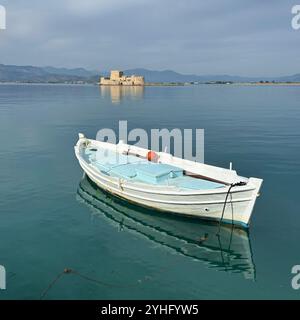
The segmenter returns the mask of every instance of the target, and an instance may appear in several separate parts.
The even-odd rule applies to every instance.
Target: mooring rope
[[[224,204],[221,217],[219,221],[219,226],[217,234],[218,237],[220,234],[221,223],[223,219],[227,202],[228,198],[229,195],[232,188],[236,186],[242,186],[246,185],[246,182],[241,181],[237,183],[231,183],[229,187],[226,195]],[[232,225],[234,220],[233,215],[233,207],[232,210]],[[231,204],[232,202],[232,197],[231,199]]]
[[[47,287],[42,293],[40,297],[40,301],[41,300],[46,296],[48,292],[55,284],[65,273],[69,273],[69,269],[64,269],[64,271],[58,274],[54,279]]]
[[[78,276],[85,280],[93,282],[103,286],[119,288],[127,288],[132,287],[139,286],[141,282],[139,281],[135,284],[114,284],[105,282],[101,280],[95,279],[86,275],[82,274],[77,271],[70,268],[66,268],[61,272],[60,272],[41,294],[40,299],[41,300],[45,297],[53,286],[61,279],[63,275],[68,274],[73,274]]]

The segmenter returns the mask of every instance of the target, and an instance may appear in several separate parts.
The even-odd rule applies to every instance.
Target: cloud
[[[91,15],[104,13],[111,12],[115,10],[119,10],[123,8],[128,7],[135,5],[141,5],[146,1],[140,0],[86,0],[82,1],[74,0],[66,0],[66,5],[69,11],[78,14],[84,15],[88,14]]]
[[[48,65],[72,67],[81,66],[94,69],[99,69],[145,67],[155,69],[171,69],[188,73],[230,73],[248,75],[277,75],[300,72],[294,68],[299,63],[300,33],[291,28],[291,11],[294,1],[285,1],[275,0],[271,2],[256,0],[249,1],[231,0],[202,0],[177,1],[171,0],[62,0],[42,1],[38,0],[16,1],[0,0],[7,10],[7,30],[0,33],[0,63]]]

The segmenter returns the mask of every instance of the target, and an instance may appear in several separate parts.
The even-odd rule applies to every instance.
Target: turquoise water
[[[300,87],[264,86],[254,87],[228,86],[203,86],[100,89],[96,86],[30,85],[0,85],[0,92],[0,264],[7,269],[7,290],[0,290],[0,299],[39,299],[42,294],[44,299],[104,299],[179,298],[183,299],[238,298],[300,298],[300,292],[291,288],[291,266],[300,263],[299,247],[300,239],[299,193],[300,123]],[[205,128],[205,159],[207,163],[228,167],[230,160],[241,175],[264,178],[261,196],[257,201],[249,233],[222,227],[220,239],[216,237],[217,225],[175,217],[168,217],[124,203],[100,191],[84,177],[72,151],[79,131],[93,138],[100,128],[118,128],[118,120],[128,120],[128,129],[137,128]],[[66,268],[70,268],[78,273],[63,274],[47,292],[47,286]]]

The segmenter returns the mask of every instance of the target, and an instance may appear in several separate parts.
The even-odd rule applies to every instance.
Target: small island
[[[102,86],[180,86],[185,85],[188,83],[178,82],[145,82],[145,80],[144,76],[136,75],[124,75],[124,71],[115,70],[111,70],[110,72],[110,76],[108,77],[100,77],[99,85]]]
[[[101,77],[100,80],[99,84],[102,85],[115,85],[134,86],[141,86],[145,85],[145,81],[143,76],[135,76],[137,75],[126,76],[122,71],[116,70],[112,70],[110,73],[110,77]]]

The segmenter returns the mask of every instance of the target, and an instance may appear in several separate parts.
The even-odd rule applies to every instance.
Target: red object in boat
[[[147,154],[147,159],[148,161],[157,162],[158,160],[158,155],[153,151],[149,151]]]

